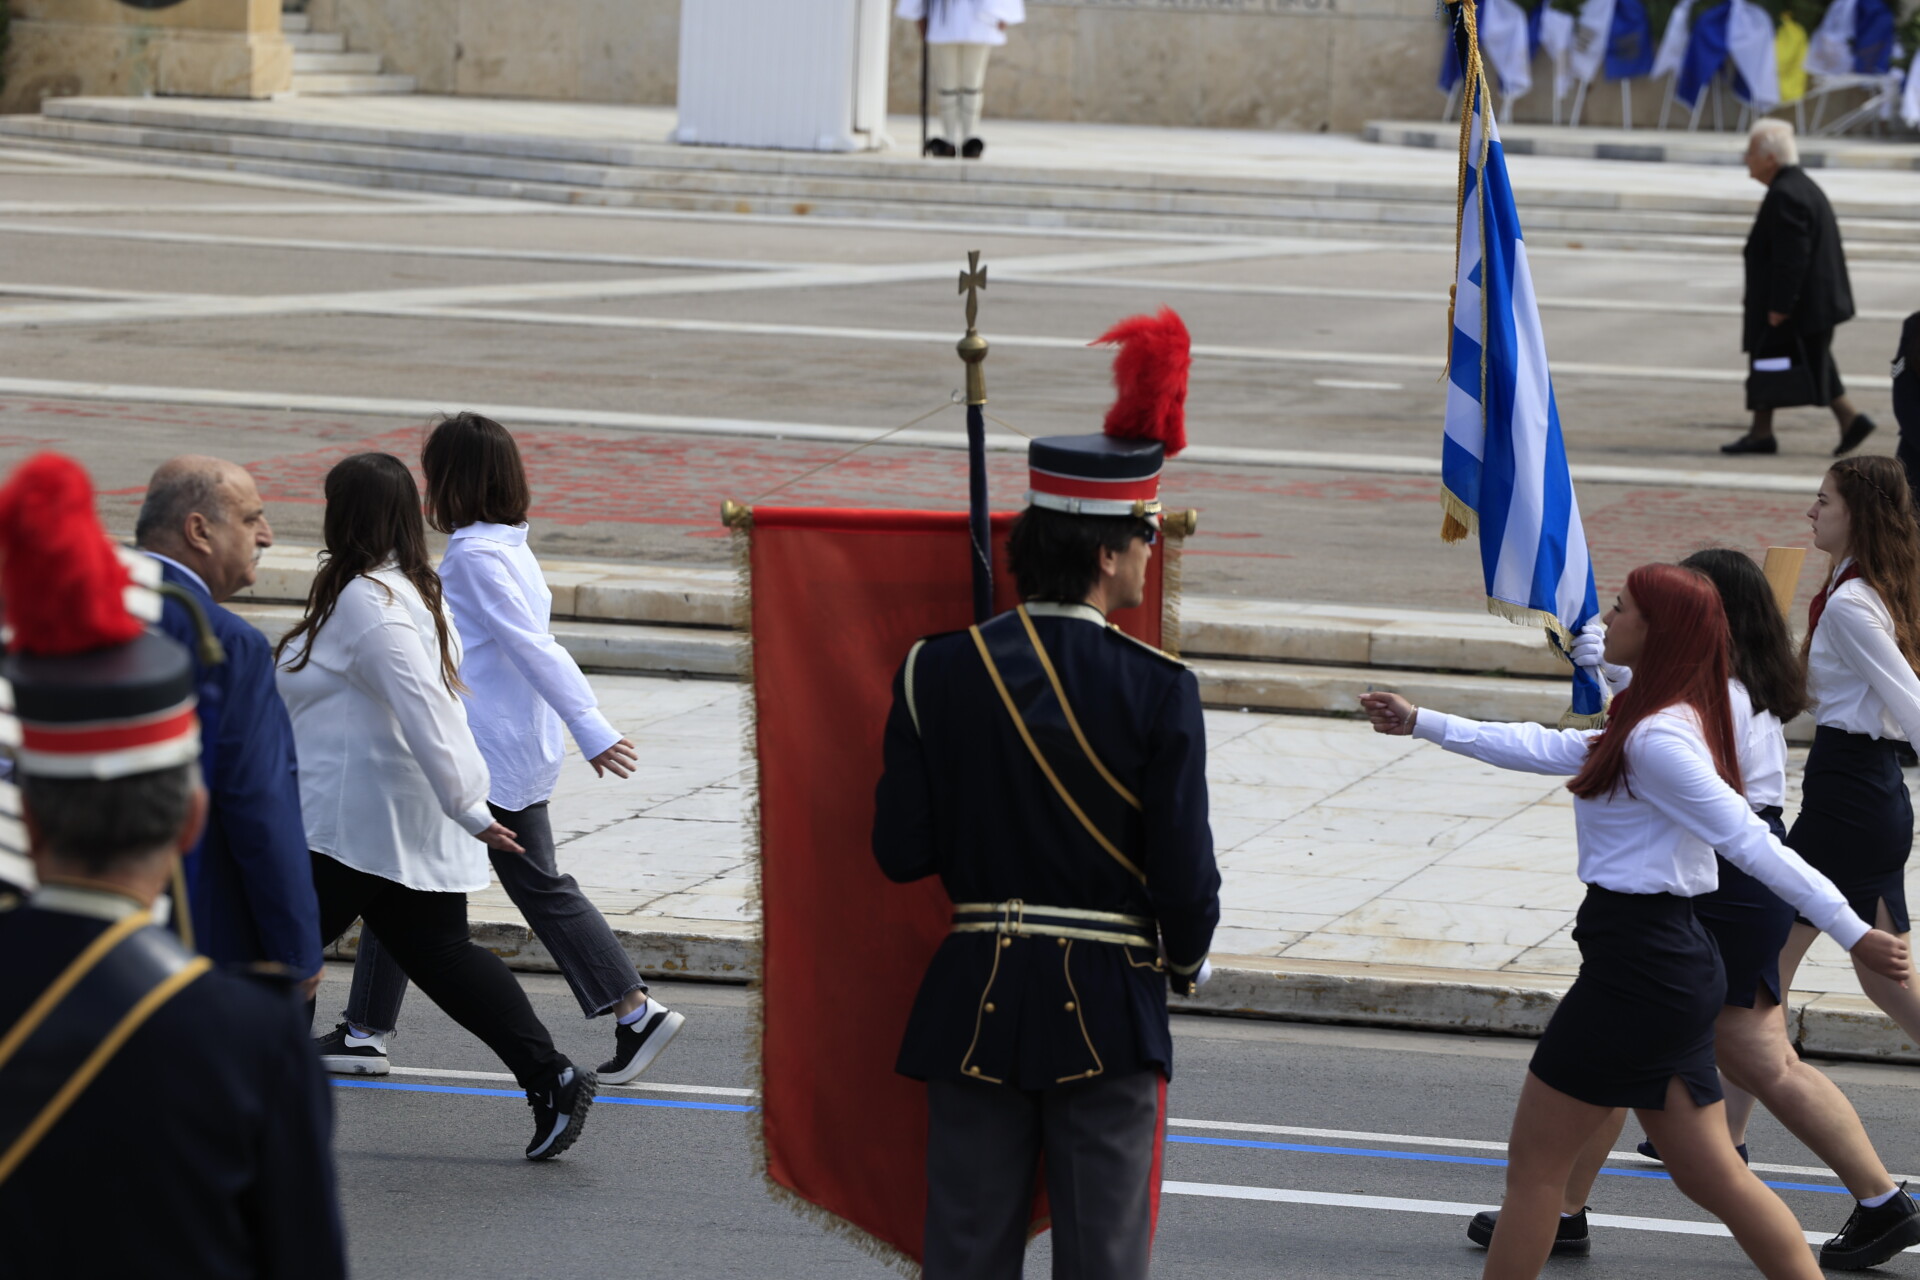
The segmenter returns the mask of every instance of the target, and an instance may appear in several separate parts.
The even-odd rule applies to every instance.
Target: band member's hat
[[[1186,447],[1184,408],[1191,362],[1189,333],[1178,314],[1165,307],[1155,316],[1137,316],[1121,321],[1092,345],[1118,345],[1113,374],[1118,394],[1100,434],[1035,438],[1029,445],[1030,489],[1026,497],[1032,505],[1075,514],[1156,519],[1160,512],[1159,481],[1164,461]]]
[[[10,688],[19,741],[12,751],[21,773],[42,777],[112,779],[190,763],[198,758],[200,746],[192,662],[185,648],[164,634],[148,630],[133,609],[158,617],[158,599],[141,584],[148,558],[123,555],[109,540],[95,514],[90,480],[79,464],[59,454],[43,453],[23,464],[0,491],[0,605],[5,624],[0,672]]]

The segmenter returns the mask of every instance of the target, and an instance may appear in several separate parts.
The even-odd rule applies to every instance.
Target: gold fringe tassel
[[[1477,513],[1449,490],[1442,490],[1443,521],[1441,535],[1444,542],[1453,543],[1463,540],[1477,528]]]
[[[732,613],[737,640],[736,661],[740,693],[740,720],[745,768],[743,783],[743,832],[746,856],[753,869],[746,902],[749,917],[761,924],[748,945],[747,1086],[763,1099],[763,1106],[748,1114],[750,1146],[754,1166],[772,1199],[823,1231],[846,1240],[871,1257],[914,1280],[921,1275],[921,1266],[909,1255],[778,1182],[770,1173],[766,1148],[762,1047],[764,1035],[764,935],[763,888],[764,857],[757,730],[757,701],[753,641],[752,543],[753,528],[750,514],[731,526],[735,577]]]
[[[1593,714],[1577,714],[1570,709],[1558,720],[1558,727],[1562,729],[1603,729],[1607,722],[1607,714],[1604,710]]]
[[[1164,651],[1176,657],[1180,656],[1181,648],[1180,642],[1183,550],[1184,535],[1170,531],[1163,541],[1161,647]]]

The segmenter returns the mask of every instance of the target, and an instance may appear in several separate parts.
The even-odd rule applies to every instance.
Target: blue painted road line
[[[524,1099],[521,1091],[344,1079],[335,1078],[332,1082],[334,1087]],[[758,1109],[744,1105],[601,1095],[596,1097],[596,1104],[627,1105],[660,1108],[744,1113]]]

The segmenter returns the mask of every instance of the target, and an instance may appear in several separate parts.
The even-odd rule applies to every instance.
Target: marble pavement
[[[1583,890],[1574,873],[1572,802],[1558,779],[1504,772],[1340,719],[1213,710],[1207,713],[1214,830],[1225,885],[1213,962],[1224,973],[1199,1003],[1226,1012],[1523,1033],[1536,1032],[1579,964],[1570,931]],[[593,676],[604,710],[640,746],[641,770],[630,780],[599,779],[572,753],[553,805],[562,866],[576,876],[648,970],[737,981],[750,963],[753,870],[743,829],[748,764],[742,753],[739,686],[716,681]],[[1863,1001],[1843,952],[1822,938],[1799,975],[1799,1034],[1808,1050],[1878,1058],[1916,1055]],[[483,939],[531,967],[549,966],[498,887],[473,896]],[[1805,751],[1795,750],[1790,772],[1796,781]]]

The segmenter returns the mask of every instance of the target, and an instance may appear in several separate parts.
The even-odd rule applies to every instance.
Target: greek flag
[[[1495,122],[1486,109],[1486,88],[1468,69],[1471,120],[1461,212],[1442,466],[1446,519],[1443,536],[1456,541],[1477,528],[1489,611],[1523,625],[1543,625],[1563,655],[1575,633],[1599,613],[1588,549],[1569,471],[1528,259]],[[1596,723],[1605,706],[1602,690],[1590,670],[1573,667],[1574,687],[1567,723]]]

